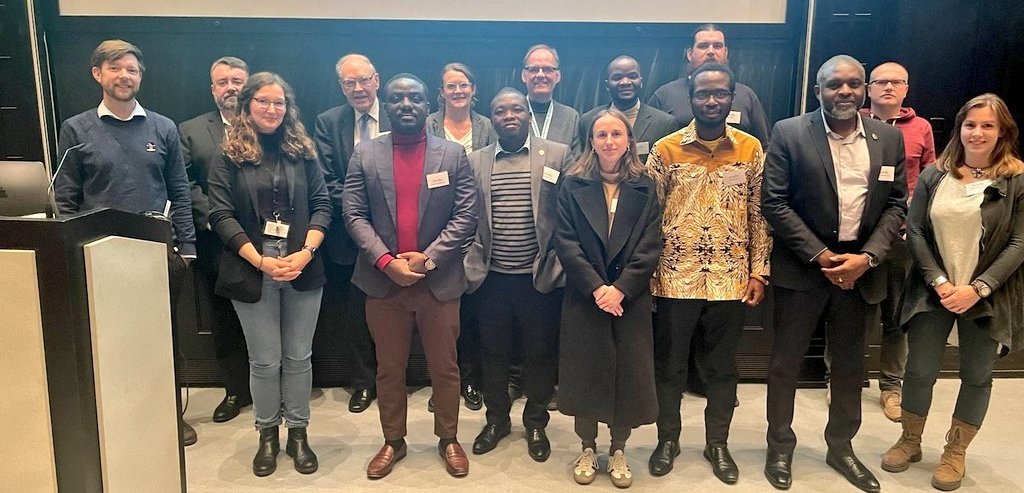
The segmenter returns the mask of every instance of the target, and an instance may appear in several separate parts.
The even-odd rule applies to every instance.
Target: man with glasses
[[[871,71],[868,86],[869,108],[860,109],[862,116],[880,120],[896,127],[903,135],[906,159],[905,168],[908,196],[912,199],[917,179],[924,167],[934,162],[936,158],[932,127],[928,121],[916,115],[914,109],[902,105],[909,91],[908,70],[896,62],[887,62],[879,65]],[[879,387],[881,391],[880,400],[885,417],[895,422],[900,422],[902,413],[901,408],[902,382],[907,358],[907,341],[899,323],[898,305],[911,264],[905,240],[905,225],[900,236],[895,239],[885,265],[888,276],[887,298],[881,302],[882,334],[880,353],[880,366]]]
[[[705,344],[693,349],[702,352],[707,364],[707,402],[705,410],[706,445],[703,452],[717,478],[727,484],[737,483],[739,471],[727,447],[738,381],[735,357],[741,338],[746,306],[757,306],[764,298],[771,241],[765,221],[760,212],[761,185],[764,156],[759,140],[726,124],[737,86],[731,70],[722,64],[704,64],[693,73],[689,87],[693,120],[685,128],[656,142],[647,163],[648,174],[654,179],[663,208],[664,249],[651,286],[657,305],[655,320],[655,374],[659,405],[658,444],[648,461],[651,474],[661,476],[672,470],[674,458],[679,455],[681,394],[687,382],[689,356],[694,333],[699,331]]]
[[[648,104],[674,116],[681,127],[688,125],[694,116],[688,96],[691,79],[690,75],[699,67],[706,63],[715,63],[728,66],[728,49],[724,33],[719,27],[713,24],[705,24],[698,27],[693,34],[693,45],[686,48],[685,53],[688,64],[686,76],[664,85],[655,91]],[[727,116],[726,122],[756,137],[766,147],[769,140],[769,127],[762,104],[752,89],[741,83],[737,83],[732,108]]]
[[[640,102],[640,93],[643,88],[643,79],[638,62],[630,56],[622,55],[612,60],[607,67],[606,88],[611,98],[611,105],[595,107],[580,118],[579,134],[581,142],[585,142],[589,130],[596,115],[605,108],[614,107],[623,112],[630,121],[638,153],[642,161],[646,161],[651,145],[663,137],[677,130],[679,126],[671,115]]]
[[[209,308],[212,319],[211,331],[216,358],[224,376],[225,396],[213,412],[213,421],[217,423],[226,422],[239,415],[241,408],[252,404],[249,383],[249,370],[248,353],[244,334],[230,300],[214,293],[221,254],[225,247],[217,234],[209,228],[208,174],[211,162],[222,153],[221,145],[225,130],[237,113],[238,95],[249,76],[247,64],[239,58],[227,56],[215,60],[210,68],[211,89],[216,109],[179,124],[183,158],[191,187],[192,211],[196,230],[198,258],[193,267],[193,274],[201,287],[197,295]]]
[[[347,103],[323,112],[316,117],[314,137],[326,185],[333,204],[335,220],[327,233],[324,245],[326,280],[317,333],[320,337],[338,338],[349,353],[352,394],[348,406],[350,412],[359,413],[366,410],[376,397],[376,364],[375,349],[366,324],[365,313],[365,294],[351,283],[357,251],[341,220],[343,186],[349,161],[357,144],[368,141],[390,131],[390,121],[381,112],[377,92],[380,85],[379,75],[367,56],[353,53],[341,57],[335,65],[339,84]]]
[[[547,140],[562,143],[570,146],[574,156],[581,154],[582,148],[578,133],[580,115],[575,109],[553,100],[553,94],[561,76],[557,51],[547,45],[539,44],[529,48],[523,60],[523,67],[521,77],[527,89],[528,107],[531,114],[530,123],[531,135]]]

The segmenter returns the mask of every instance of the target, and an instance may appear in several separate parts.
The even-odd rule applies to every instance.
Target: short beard
[[[233,98],[226,98],[218,102],[217,106],[221,112],[225,112],[232,113],[236,112],[238,107],[238,101],[237,97]]]
[[[858,113],[859,109],[856,107],[852,108],[849,110],[840,110],[833,106],[832,108],[825,111],[826,115],[833,118],[837,120],[843,121],[855,118]]]

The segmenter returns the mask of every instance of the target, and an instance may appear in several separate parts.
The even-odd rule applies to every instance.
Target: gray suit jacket
[[[194,223],[197,231],[207,230],[209,222],[209,201],[208,196],[209,188],[208,179],[211,162],[222,153],[221,145],[224,135],[224,124],[218,111],[211,111],[181,123],[179,129],[183,159],[191,190],[192,207]]]
[[[533,264],[533,285],[540,293],[548,293],[556,288],[564,286],[564,274],[554,250],[553,234],[557,224],[557,199],[558,185],[544,179],[545,167],[558,171],[558,183],[573,163],[571,151],[566,145],[541,139],[537,137],[530,138],[531,199],[539,252]],[[469,292],[475,291],[484,281],[489,271],[492,248],[491,177],[495,161],[496,143],[469,154],[469,160],[479,186],[479,222],[476,235],[465,260],[466,275],[469,283]]]
[[[838,243],[839,213],[836,177],[821,110],[814,110],[809,113],[780,121],[774,127],[763,174],[762,213],[773,230],[773,249],[771,257],[772,282],[779,286],[793,290],[808,291],[828,288],[828,282],[813,258],[826,247],[836,251]],[[904,171],[905,151],[901,132],[885,122],[862,118],[870,159],[868,190],[855,247],[851,253],[862,251],[875,255],[880,261],[884,260],[904,221],[907,208],[907,189]],[[864,300],[872,305],[886,297],[886,274],[885,269],[873,268],[868,270],[856,284]],[[889,181],[878,180],[882,166],[894,166],[894,179]]]
[[[437,300],[448,301],[461,296],[467,288],[462,247],[470,241],[477,225],[477,198],[476,183],[463,148],[459,144],[438,138],[428,133],[418,208],[418,249],[437,264],[436,269],[427,274],[425,279]],[[383,298],[396,286],[387,275],[375,267],[375,262],[386,253],[397,254],[396,199],[392,134],[387,134],[357,145],[349,163],[342,197],[344,222],[352,239],[359,250],[352,279],[353,283],[371,297]],[[425,177],[436,173],[447,173],[449,184],[430,189]]]
[[[645,142],[648,150],[661,138],[676,131],[680,128],[674,117],[667,113],[651,106],[641,103],[633,129],[634,138],[637,144],[642,147]],[[586,148],[586,142],[589,131],[598,112],[608,108],[608,105],[594,107],[580,118],[579,137],[583,147]],[[642,162],[646,162],[649,151],[639,155]]]
[[[497,136],[489,119],[475,112],[471,112],[472,130],[472,150],[476,151],[497,141]],[[443,109],[428,115],[426,122],[426,127],[428,132],[440,138],[446,138],[444,126],[444,111]]]
[[[561,143],[569,146],[572,152],[574,158],[579,156],[582,152],[583,148],[581,140],[579,138],[578,131],[580,116],[578,112],[573,108],[558,102],[553,99],[549,111],[554,112],[551,116],[551,123],[545,140]],[[537,120],[537,127],[542,130],[544,122],[542,118]],[[531,136],[536,137],[540,137],[540,135],[532,131],[533,127],[531,124]]]

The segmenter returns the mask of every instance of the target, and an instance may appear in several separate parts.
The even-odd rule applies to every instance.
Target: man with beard
[[[578,135],[579,113],[573,108],[553,100],[553,93],[560,80],[561,75],[557,51],[550,46],[539,44],[529,48],[523,60],[521,75],[522,80],[526,86],[530,116],[531,135],[550,141],[562,143],[570,146],[575,157],[582,153],[582,145]]]
[[[677,130],[679,126],[671,115],[640,102],[640,92],[643,88],[643,79],[638,62],[630,56],[622,55],[612,60],[607,67],[606,88],[611,97],[611,104],[607,107],[615,107],[626,115],[631,124],[638,154],[642,162],[646,161],[651,145],[663,137]],[[599,106],[589,111],[581,117],[579,126],[580,140],[585,142],[587,134],[595,117],[604,107]]]
[[[239,415],[240,409],[253,403],[249,387],[249,368],[247,348],[243,332],[230,300],[214,294],[220,257],[224,247],[219,237],[209,226],[208,174],[211,162],[222,153],[221,145],[226,127],[237,113],[238,94],[248,78],[248,68],[244,60],[226,55],[214,61],[210,70],[211,90],[217,109],[179,124],[183,157],[191,186],[192,210],[196,230],[198,259],[193,266],[193,273],[202,289],[196,294],[208,303],[212,320],[210,328],[216,357],[224,378],[225,396],[213,413],[213,422],[226,422]]]
[[[58,212],[65,216],[106,207],[134,213],[163,212],[169,202],[175,254],[169,257],[170,307],[174,307],[189,262],[196,257],[195,232],[192,218],[189,185],[182,158],[179,134],[173,121],[155,112],[143,109],[136,99],[144,72],[143,55],[137,46],[122,40],[106,40],[96,47],[91,58],[91,74],[102,90],[102,99],[97,108],[87,110],[64,121],[61,127],[57,154],[65,157],[62,169],[56,171],[54,190]],[[196,442],[195,430],[181,420],[183,443],[188,446]],[[177,325],[172,308],[172,329]]]
[[[768,376],[766,479],[778,489],[788,489],[792,483],[791,463],[797,439],[792,429],[795,391],[801,363],[820,318],[826,321],[826,339],[831,357],[832,396],[824,435],[828,448],[826,463],[863,491],[880,491],[879,483],[855,455],[851,443],[861,424],[861,385],[864,375],[865,330],[877,304],[886,296],[886,271],[877,267],[888,254],[906,214],[907,189],[904,173],[905,152],[901,132],[884,122],[862,118],[858,112],[865,99],[865,73],[862,64],[848,55],[838,55],[827,60],[817,71],[815,91],[822,108],[776,123],[767,155],[764,173],[762,213],[773,229],[772,280],[775,284],[774,339]]]
[[[511,430],[511,401],[507,392],[508,375],[514,348],[522,346],[524,359],[522,367],[526,401],[523,417],[529,456],[542,463],[550,456],[550,443],[545,432],[549,417],[547,405],[553,393],[557,375],[557,352],[564,277],[552,240],[557,220],[557,194],[559,177],[573,164],[568,146],[530,135],[528,104],[524,95],[515,89],[505,87],[491,101],[491,121],[498,136],[498,142],[471,153],[469,159],[479,185],[479,221],[475,239],[464,262],[470,291],[475,291],[477,309],[486,316],[479,318],[478,327],[483,352],[482,365],[484,399],[487,407],[487,423],[474,441],[473,452],[478,455],[491,451]]]
[[[672,470],[674,459],[679,453],[681,394],[686,384],[691,341],[695,332],[699,332],[704,343],[700,348],[707,363],[707,402],[705,410],[706,445],[703,452],[717,478],[728,484],[737,482],[739,471],[727,447],[738,381],[735,357],[741,338],[746,305],[757,306],[764,298],[771,240],[759,207],[764,156],[759,140],[726,124],[737,85],[730,69],[722,64],[703,64],[693,73],[689,90],[694,119],[688,126],[656,143],[647,162],[648,173],[655,181],[664,210],[662,226],[664,243],[661,259],[651,284],[658,308],[655,317],[655,372],[659,406],[658,443],[648,462],[652,475],[663,475]]]
[[[692,73],[700,66],[706,63],[715,63],[728,66],[728,49],[724,33],[719,27],[713,24],[703,24],[694,31],[692,46],[686,48],[685,53],[688,64],[687,69],[687,76],[668,83],[657,89],[648,102],[649,105],[673,115],[680,126],[688,125],[694,116],[688,97]],[[762,104],[751,88],[741,83],[737,83],[733,103],[726,122],[758,138],[763,147],[769,143],[769,127]]]
[[[458,477],[468,474],[469,462],[457,439],[460,390],[460,376],[456,356],[460,299],[467,287],[462,250],[471,240],[477,224],[477,190],[472,171],[462,145],[426,133],[425,123],[429,107],[424,83],[412,74],[399,74],[389,81],[385,90],[384,106],[393,131],[357,146],[349,164],[343,194],[343,217],[347,229],[359,252],[351,281],[366,294],[366,319],[376,347],[378,405],[385,444],[367,466],[367,476],[372,479],[385,477],[406,454],[407,418],[406,371],[414,328],[419,331],[430,374],[434,404],[434,434],[439,437],[438,450],[450,475]]]

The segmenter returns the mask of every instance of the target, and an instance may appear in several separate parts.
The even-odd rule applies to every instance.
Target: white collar
[[[513,154],[521,152],[524,149],[530,149],[530,135],[528,134],[526,139],[524,143],[520,148],[513,151],[503,149],[501,145],[500,140],[496,142],[495,153],[495,158],[502,152],[508,152]]]
[[[97,113],[99,117],[109,116],[122,121],[129,121],[138,116],[147,117],[147,113],[136,99],[135,105],[130,115],[126,119],[122,119],[116,115],[101,101],[97,109]]]
[[[832,135],[839,139],[843,139],[845,138],[836,133],[832,131],[828,124],[826,116],[822,108],[820,110],[825,130],[827,135]],[[852,135],[857,134],[866,137],[866,134],[863,125],[863,121],[859,112],[858,112],[856,116],[857,120],[857,127]]]
[[[353,107],[357,122],[365,114],[369,114],[371,118],[379,123],[380,120],[379,115],[379,98],[375,98],[374,103],[368,111],[364,113],[354,109]]]

